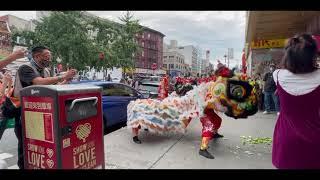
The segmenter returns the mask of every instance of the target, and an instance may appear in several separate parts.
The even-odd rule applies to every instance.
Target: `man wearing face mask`
[[[51,52],[47,47],[43,46],[37,46],[32,49],[28,57],[29,62],[20,66],[17,72],[15,80],[14,93],[14,97],[20,97],[20,89],[33,85],[44,85],[65,84],[77,74],[75,69],[68,70],[64,75],[52,77],[48,68],[50,67],[51,63]],[[15,128],[15,132],[18,139],[18,165],[20,169],[24,169],[24,164],[22,144],[22,135],[21,118],[19,114],[16,118]]]
[[[279,105],[279,101],[277,96],[276,93],[275,94],[277,88],[275,83],[273,79],[272,73],[275,71],[276,67],[273,63],[269,67],[269,72],[265,74],[263,81],[265,81],[264,86],[264,100],[265,110],[263,113],[263,114],[267,114],[271,113],[272,107],[272,101],[275,103],[273,103],[275,107],[274,108],[276,111],[278,116],[279,114],[279,109],[280,109]]]

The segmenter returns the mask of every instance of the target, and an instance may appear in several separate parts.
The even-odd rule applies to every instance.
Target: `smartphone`
[[[32,60],[33,57],[32,56],[31,50],[29,50],[26,52],[26,56],[30,62],[31,59]]]

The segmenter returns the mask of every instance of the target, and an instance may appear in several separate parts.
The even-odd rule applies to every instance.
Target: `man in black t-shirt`
[[[264,98],[265,112],[264,110],[263,114],[268,114],[270,113],[272,109],[275,109],[279,114],[279,102],[278,98],[275,94],[275,92],[277,88],[273,78],[273,73],[275,70],[275,65],[273,64],[271,64],[269,68],[270,68],[270,72],[266,73],[263,79],[264,82],[265,80],[264,87]],[[275,107],[273,108],[272,107],[272,100]]]
[[[52,77],[48,69],[51,64],[51,54],[50,50],[46,47],[42,46],[37,46],[32,49],[30,55],[28,56],[29,62],[24,64],[20,66],[17,72],[15,81],[14,90],[14,97],[20,97],[20,90],[25,87],[33,85],[44,85],[61,84],[65,84],[73,78],[77,74],[75,69],[68,70],[64,75]],[[18,165],[20,169],[24,169],[23,148],[22,140],[22,135],[21,118],[19,114],[15,118],[15,130],[14,130],[18,140]]]

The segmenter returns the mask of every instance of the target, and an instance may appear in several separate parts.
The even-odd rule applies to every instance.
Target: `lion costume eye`
[[[231,85],[230,92],[232,95],[233,96],[240,98],[243,98],[245,96],[246,92],[246,91],[243,86],[239,85],[233,85],[232,87]]]
[[[225,85],[226,84],[220,83],[216,84],[213,88],[213,95],[214,97],[218,97],[223,93],[224,93],[226,88]]]

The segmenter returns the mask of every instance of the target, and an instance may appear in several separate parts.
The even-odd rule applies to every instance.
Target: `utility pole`
[[[229,67],[229,63],[230,59],[233,59],[233,48],[228,48],[228,69]]]
[[[229,59],[230,59],[228,55],[228,66],[227,66],[229,69]]]

